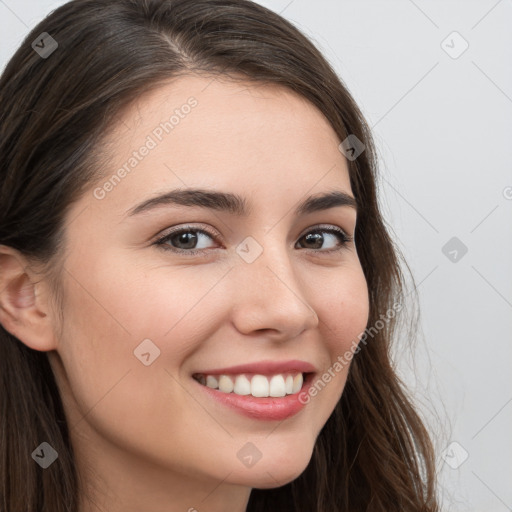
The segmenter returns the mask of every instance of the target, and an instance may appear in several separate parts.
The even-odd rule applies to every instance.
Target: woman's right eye
[[[193,228],[181,228],[167,234],[156,241],[155,244],[162,247],[165,250],[182,254],[192,254],[194,255],[203,252],[209,248],[203,247],[198,249],[195,247],[190,247],[196,245],[201,238],[208,238],[212,239],[216,236],[203,229]],[[170,245],[169,242],[176,244],[184,244],[186,248],[176,248]]]

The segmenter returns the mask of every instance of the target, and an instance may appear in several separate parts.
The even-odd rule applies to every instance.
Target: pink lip
[[[294,372],[309,373],[316,372],[316,368],[309,363],[298,360],[290,360],[288,361],[263,361],[252,363],[217,369],[206,370],[194,373],[199,373],[205,375],[229,375],[246,373],[255,374],[268,375],[280,373]]]
[[[306,376],[301,391],[295,394],[287,395],[284,397],[254,397],[251,395],[239,395],[232,393],[226,393],[222,392],[217,389],[213,389],[201,384],[194,379],[192,379],[202,390],[215,400],[239,413],[254,419],[270,421],[275,420],[284,420],[296,414],[304,408],[308,401],[303,403],[298,398],[308,394],[309,388],[313,386],[313,379],[314,375],[311,373]],[[234,371],[233,369],[238,370],[233,373],[241,373],[238,369],[243,367],[235,367],[224,370]],[[294,366],[293,369],[301,369]]]

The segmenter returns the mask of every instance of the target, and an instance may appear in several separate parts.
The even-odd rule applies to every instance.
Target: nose
[[[315,328],[319,322],[317,314],[308,302],[308,295],[305,291],[304,281],[297,276],[297,269],[293,267],[287,250],[276,244],[270,248],[270,241],[265,246],[259,257],[251,263],[240,261],[233,271],[232,277],[236,282],[236,289],[233,298],[236,303],[232,310],[232,319],[237,330],[246,335],[263,334],[275,340],[285,340],[297,337],[305,330]]]

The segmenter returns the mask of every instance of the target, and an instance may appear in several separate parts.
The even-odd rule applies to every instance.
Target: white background
[[[414,350],[414,361],[396,351],[398,371],[408,383],[433,432],[438,453],[443,511],[505,512],[512,509],[512,389],[510,375],[512,348],[512,190],[512,141],[512,3],[508,0],[449,1],[417,0],[262,0],[258,2],[285,16],[308,35],[318,45],[353,94],[374,132],[381,160],[381,201],[388,224],[414,275],[420,299],[421,327]],[[0,0],[1,47],[0,64],[2,68],[30,29],[50,11],[65,2],[40,0]],[[468,248],[467,254],[451,253],[452,262],[441,249],[454,236]],[[470,45],[457,59],[464,44],[455,31]]]

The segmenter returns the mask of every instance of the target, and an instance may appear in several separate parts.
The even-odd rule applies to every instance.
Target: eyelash
[[[155,241],[154,244],[160,247],[164,250],[179,254],[188,255],[196,255],[210,250],[213,248],[195,249],[179,249],[173,248],[167,245],[166,242],[176,235],[186,233],[200,233],[205,234],[215,240],[216,235],[208,230],[192,227],[185,226],[169,233]],[[334,253],[346,249],[346,245],[354,240],[353,238],[340,228],[333,226],[326,227],[318,226],[303,234],[299,239],[299,240],[309,234],[314,233],[323,233],[325,232],[335,234],[341,242],[340,246],[338,248],[325,250],[317,249],[305,249],[305,250],[323,253]]]

